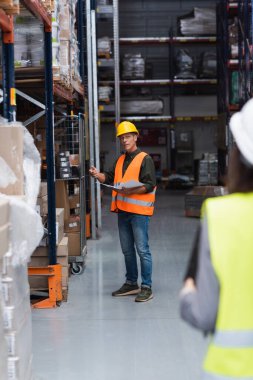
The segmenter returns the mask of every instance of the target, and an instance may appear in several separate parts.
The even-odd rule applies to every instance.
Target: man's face
[[[128,133],[124,134],[119,137],[120,141],[120,142],[122,146],[126,152],[130,153],[136,150],[137,146],[136,147],[137,138],[137,134],[133,133]]]

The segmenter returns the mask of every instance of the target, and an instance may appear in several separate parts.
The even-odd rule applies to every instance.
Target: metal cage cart
[[[64,207],[64,233],[68,236],[69,244],[69,262],[71,266],[71,272],[74,274],[80,274],[84,271],[85,265],[85,257],[87,252],[86,223],[86,198],[85,171],[85,159],[86,155],[85,142],[85,133],[84,118],[81,113],[77,116],[67,116],[55,118],[55,123],[54,134],[56,177],[56,203],[57,207]]]

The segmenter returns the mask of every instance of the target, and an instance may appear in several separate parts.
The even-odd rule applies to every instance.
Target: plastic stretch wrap
[[[121,103],[121,111],[123,115],[133,114],[138,115],[159,115],[163,114],[163,110],[164,106],[162,100],[122,100]]]
[[[97,44],[98,56],[110,55],[111,49],[111,42],[109,37],[101,37],[103,38],[99,38]]]
[[[199,68],[199,78],[216,78],[217,76],[217,66],[216,53],[214,52],[205,52],[201,54]]]
[[[29,291],[29,286],[27,278],[27,265],[19,265],[15,267],[11,266],[11,276],[4,275],[2,279],[2,290],[4,302],[6,306],[14,306],[19,304],[21,298],[22,299],[25,297]],[[4,268],[6,272],[10,271],[8,267]]]
[[[5,188],[11,184],[13,184],[16,182],[17,178],[15,174],[3,158],[0,155],[0,186],[1,188]]]
[[[110,101],[110,98],[113,90],[112,87],[106,86],[99,86],[99,101],[103,101],[107,102]]]
[[[195,69],[195,65],[194,58],[192,57],[187,49],[180,49],[177,53],[176,58],[176,62],[177,72],[175,76],[175,78],[188,79],[194,79],[196,78]]]
[[[228,29],[229,33],[229,44],[231,56],[232,58],[236,58],[238,55],[238,18],[235,17],[229,25]]]
[[[40,181],[40,172],[41,160],[40,155],[34,143],[34,140],[32,136],[28,131],[22,124],[17,122],[9,123],[1,123],[3,119],[0,120],[0,125],[6,127],[6,128],[19,127],[23,129],[23,161],[24,183],[24,191],[27,204],[33,208],[35,208],[36,203],[39,191]],[[1,164],[0,169],[0,187],[6,187],[8,183],[9,184],[15,182],[15,175],[12,170],[8,167],[8,163],[3,162],[3,158],[0,162]],[[1,186],[3,183],[6,186]],[[1,151],[0,154],[1,157]]]
[[[24,160],[23,165],[25,180],[25,192],[26,200],[27,204],[34,208],[36,204],[39,191],[40,183],[40,174],[41,160],[39,152],[34,144],[34,140],[32,136],[24,126]]]
[[[192,13],[178,18],[179,22],[179,28],[182,35],[216,35],[216,13],[215,8],[201,8],[195,7]]]
[[[2,380],[8,379],[7,374],[7,348],[4,331],[3,311],[2,303],[1,290],[0,293],[0,379],[4,379]],[[1,280],[1,275],[0,277],[0,282]]]
[[[21,299],[19,304],[14,306],[4,306],[3,309],[3,314],[4,328],[6,332],[14,331],[19,329],[26,319],[31,317],[30,293],[30,291],[29,290],[27,294],[23,299]]]
[[[141,54],[125,54],[125,55],[122,61],[122,78],[125,79],[144,79],[145,77],[145,61],[143,57],[141,57]]]
[[[9,200],[10,206],[10,220],[11,228],[10,232],[11,242],[11,249],[12,255],[11,260],[11,264],[15,266],[26,263],[37,246],[42,238],[44,232],[43,227],[41,220],[41,217],[37,214],[35,210],[22,200],[14,197],[1,195],[0,200],[2,196],[5,199]]]
[[[24,14],[17,16],[15,22],[15,44],[14,48],[15,60],[15,66],[19,67],[20,66],[24,67],[27,66],[40,66],[44,64],[44,52],[41,46],[43,45],[44,37],[43,29],[43,25],[38,23],[38,20],[30,15]]]

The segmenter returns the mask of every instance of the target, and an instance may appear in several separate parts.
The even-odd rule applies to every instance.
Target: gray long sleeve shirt
[[[196,282],[197,291],[188,291],[182,290],[180,296],[180,313],[182,318],[194,327],[201,330],[206,333],[214,331],[219,301],[219,283],[213,268],[210,256],[210,248],[208,234],[208,228],[207,219],[204,219],[201,226],[199,246],[198,267]]]

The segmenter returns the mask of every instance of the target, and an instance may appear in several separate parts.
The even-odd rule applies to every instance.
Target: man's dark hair
[[[242,192],[249,192],[253,191],[253,166],[248,163],[241,154],[236,144],[231,151],[228,168],[227,185],[228,191],[229,193]]]

